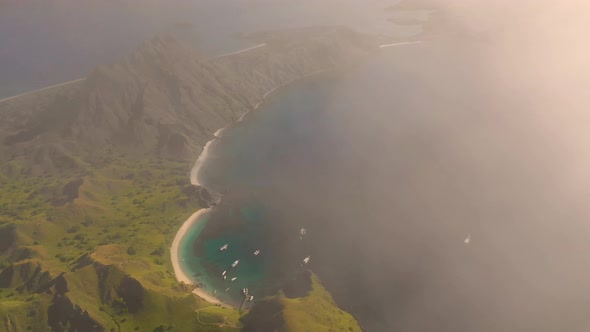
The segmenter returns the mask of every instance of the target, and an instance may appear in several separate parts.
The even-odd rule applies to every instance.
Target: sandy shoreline
[[[209,154],[209,150],[213,142],[222,136],[224,131],[229,127],[237,123],[242,122],[246,115],[253,111],[257,110],[266,100],[269,95],[276,90],[284,86],[284,84],[267,92],[263,95],[262,100],[255,105],[251,110],[244,112],[237,121],[230,124],[224,127],[220,128],[213,134],[213,138],[205,144],[201,153],[197,159],[191,171],[190,176],[190,181],[192,185],[204,187],[203,183],[199,181],[199,174],[207,159]]]
[[[192,285],[194,284],[190,277],[185,272],[182,268],[179,259],[179,255],[180,243],[188,231],[198,220],[203,214],[210,212],[213,208],[203,208],[191,215],[182,225],[176,234],[170,249],[171,254],[171,258],[175,276],[177,280]],[[199,174],[207,159],[209,154],[209,149],[214,141],[221,137],[224,130],[234,124],[233,122],[227,126],[218,129],[214,134],[212,139],[206,143],[196,162],[191,170],[190,177],[190,181],[192,185],[205,187],[199,180]],[[223,302],[213,296],[203,289],[199,288],[194,288],[193,293],[211,303],[229,307],[233,306]],[[262,100],[258,103],[250,110],[241,115],[237,123],[243,121],[244,117],[252,111],[256,110],[263,105],[269,95],[280,88],[292,82],[288,82],[268,91],[263,95]]]
[[[199,174],[205,162],[208,158],[209,153],[209,149],[211,145],[218,137],[214,137],[214,138],[206,143],[201,153],[197,159],[191,171],[190,176],[190,181],[192,185],[198,186],[205,187],[199,180]],[[222,128],[215,133],[219,133]]]
[[[190,181],[192,185],[205,187],[199,180],[199,175],[209,156],[209,150],[213,142],[221,137],[224,130],[236,123],[242,122],[245,116],[261,107],[274,92],[296,81],[325,72],[331,69],[325,69],[316,71],[295,79],[290,80],[268,91],[262,96],[261,100],[248,111],[245,112],[237,121],[219,129],[213,134],[214,138],[207,142],[190,172]],[[181,266],[179,259],[179,250],[180,242],[192,225],[194,225],[203,214],[210,212],[214,208],[205,208],[199,210],[189,217],[183,224],[177,233],[170,248],[171,254],[171,258],[175,275],[177,280],[189,284],[193,284],[192,280],[184,271]],[[209,302],[229,307],[234,307],[221,301],[203,289],[197,288],[192,292]],[[255,48],[265,45],[260,45]]]
[[[170,248],[171,258],[175,276],[179,282],[183,282],[187,284],[194,285],[194,283],[182,268],[180,262],[179,257],[180,243],[188,231],[194,224],[198,222],[199,218],[205,214],[210,212],[211,208],[203,208],[192,214],[183,224],[175,236],[175,237]],[[205,290],[201,288],[194,288],[193,293],[211,303],[229,307],[233,307],[233,306],[223,302],[216,298]]]

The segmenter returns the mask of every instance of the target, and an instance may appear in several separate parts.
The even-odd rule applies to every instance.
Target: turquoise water
[[[243,299],[242,288],[248,288],[250,294],[254,295],[257,299],[274,293],[280,285],[297,271],[298,265],[288,258],[283,259],[274,248],[278,245],[276,238],[266,238],[272,234],[277,235],[272,229],[272,221],[267,214],[265,206],[252,202],[230,208],[226,211],[216,211],[202,216],[199,221],[188,233],[180,244],[181,265],[184,270],[199,286],[205,288],[211,295],[216,290],[215,296],[225,302],[238,306]],[[293,243],[292,248],[297,248],[296,235],[291,241],[277,241],[281,244]],[[228,249],[221,252],[220,247],[228,243]],[[230,264],[239,259],[239,264],[232,268]],[[222,278],[222,271],[226,271],[227,280]],[[260,250],[259,255],[254,255],[255,250]],[[236,276],[235,282],[230,280]],[[294,235],[298,230],[293,230]]]

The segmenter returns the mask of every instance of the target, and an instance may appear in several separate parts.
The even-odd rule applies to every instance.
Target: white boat
[[[223,280],[226,280],[227,278],[228,277],[224,275],[223,278]]]
[[[214,290],[213,295],[215,295],[217,291],[218,290]]]
[[[469,234],[468,234],[464,241],[464,243],[468,245],[470,243],[471,239],[471,235]]]
[[[230,288],[229,287],[225,289],[225,292],[227,292]]]
[[[243,288],[243,290],[242,290],[244,295],[248,295],[248,288]]]
[[[218,250],[223,251],[228,249],[228,244],[225,244]]]
[[[238,277],[233,277],[231,280],[232,282],[236,280],[237,278]]]
[[[231,266],[233,268],[237,266],[239,262],[239,260],[237,260],[233,262]]]
[[[307,233],[306,229],[305,228],[301,228],[300,233],[301,236],[305,236]]]
[[[256,250],[255,252],[254,250],[254,255],[256,256],[260,254],[260,250]]]
[[[254,296],[252,295],[250,296],[248,301],[252,301],[254,298]]]
[[[222,276],[225,276],[227,271],[223,271],[222,274]]]
[[[304,265],[308,264],[309,260],[310,260],[310,256],[307,256],[307,257],[303,259],[303,261]]]

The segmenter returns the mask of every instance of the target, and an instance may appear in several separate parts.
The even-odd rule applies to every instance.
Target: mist
[[[308,228],[310,266],[342,309],[355,315],[365,331],[588,331],[590,327],[590,131],[590,47],[586,40],[590,32],[590,5],[581,0],[560,1],[538,0],[414,0],[434,9],[421,43],[383,49],[347,71],[329,74],[329,78],[302,82],[322,93],[316,102],[296,104],[282,132],[258,147],[273,150],[274,160],[258,160],[249,171],[262,165],[266,186],[226,194],[224,201],[245,193],[260,198],[285,225]],[[92,5],[67,0],[48,3],[0,2],[0,63],[6,79],[0,83],[0,98],[86,76],[97,64],[113,62],[156,33],[171,32],[185,37],[210,57],[252,46],[252,42],[234,38],[242,32],[316,25],[347,25],[369,34],[392,28],[383,8],[397,1],[377,0],[311,0],[175,1],[123,2],[119,4],[92,1]],[[392,38],[407,38],[410,29]],[[271,154],[249,153],[252,159]],[[298,82],[284,90],[296,89]]]
[[[587,5],[577,2],[530,1],[522,2],[445,1],[441,11],[445,16],[445,31],[422,44],[385,52],[361,70],[350,73],[332,90],[333,97],[321,109],[323,120],[315,129],[322,142],[307,146],[306,152],[284,161],[278,171],[273,201],[292,221],[313,220],[314,241],[312,270],[318,273],[339,304],[357,316],[368,331],[578,331],[587,330],[590,281],[588,249],[588,187],[589,151],[587,141],[589,69],[587,45],[581,40],[588,30]],[[463,243],[469,234],[472,242]]]

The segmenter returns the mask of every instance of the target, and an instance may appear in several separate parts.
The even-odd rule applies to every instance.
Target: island
[[[242,36],[252,41],[253,47],[212,58],[202,55],[171,36],[160,35],[138,46],[132,53],[115,63],[99,66],[86,77],[0,101],[0,251],[0,324],[8,331],[42,330],[65,331],[178,331],[248,329],[266,324],[264,312],[274,309],[272,327],[295,332],[303,319],[322,331],[333,325],[353,332],[361,329],[352,316],[339,310],[316,276],[311,273],[306,277],[309,290],[292,298],[285,292],[259,302],[249,311],[240,311],[223,304],[182,275],[175,257],[174,244],[186,226],[195,221],[195,216],[218,203],[220,194],[201,186],[196,173],[188,176],[195,160],[206,152],[206,146],[220,129],[238,121],[248,112],[258,109],[275,90],[308,76],[330,70],[346,69],[379,49],[384,39],[361,34],[343,27],[316,27],[300,29],[263,32]]]

